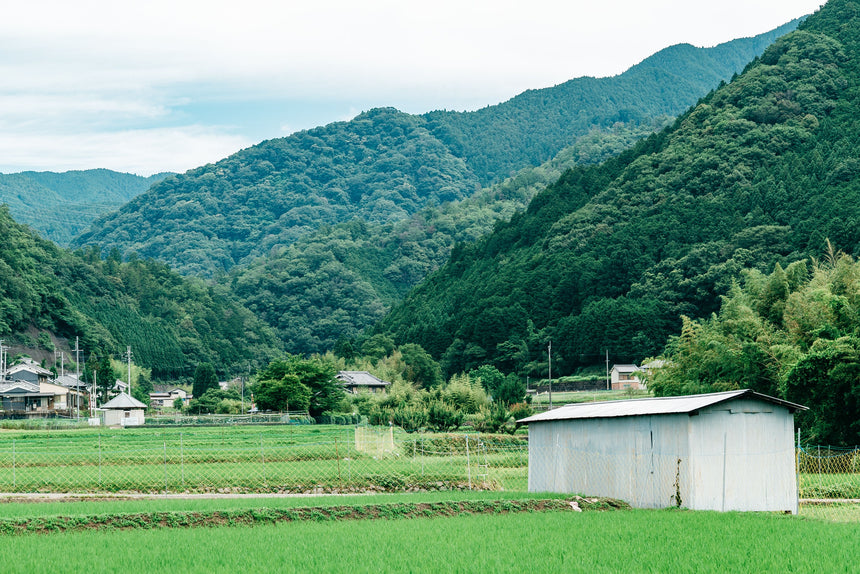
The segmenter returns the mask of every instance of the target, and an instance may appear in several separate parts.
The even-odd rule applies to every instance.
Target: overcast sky
[[[414,114],[436,109],[468,110],[501,102],[527,89],[551,86],[578,76],[612,76],[665,47],[684,42],[703,47],[761,33],[817,9],[821,0],[527,0],[436,0],[432,2],[373,0],[150,0],[132,3],[119,0],[30,0],[5,4],[0,27],[0,172],[105,168],[144,175],[162,171],[182,171],[220,159],[262,140],[352,117],[370,107],[391,106]]]

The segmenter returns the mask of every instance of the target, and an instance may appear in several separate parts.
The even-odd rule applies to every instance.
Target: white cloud
[[[171,165],[150,165],[145,171],[176,170],[174,158],[220,153],[241,138],[213,125],[243,125],[233,118],[194,117],[196,103],[211,98],[247,102],[281,100],[292,103],[282,116],[272,118],[272,138],[281,126],[310,126],[298,102],[334,102],[341,111],[368,101],[413,112],[479,107],[505,100],[526,89],[550,86],[581,75],[612,76],[668,45],[685,42],[706,46],[763,32],[817,8],[818,0],[716,1],[692,0],[605,0],[598,2],[543,0],[439,0],[423,3],[394,0],[291,0],[283,3],[266,0],[155,0],[133,3],[110,0],[31,0],[5,5],[0,24],[0,120],[3,141],[27,141],[25,154],[4,143],[0,165],[15,166],[14,157],[54,169],[87,161],[79,145],[65,150],[58,142],[83,140],[114,143],[84,146],[94,153],[114,150],[111,156],[92,155],[86,167],[108,167],[108,159],[119,165],[123,156],[140,170],[144,159]],[[168,133],[177,133],[198,151],[169,149],[170,154],[140,147],[121,155],[114,149],[161,143]],[[207,130],[176,126],[206,123]],[[327,121],[345,119],[340,111]]]
[[[177,128],[161,128],[124,131],[45,135],[0,135],[0,172],[29,170],[38,171],[64,171],[99,167],[146,176],[163,171],[183,172],[227,156],[254,143],[239,136],[223,134],[204,126],[189,126]]]

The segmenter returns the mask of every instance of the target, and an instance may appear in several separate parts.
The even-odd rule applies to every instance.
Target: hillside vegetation
[[[136,196],[144,192],[153,184],[165,179],[169,174],[161,174],[145,177],[102,169],[58,173],[50,172],[25,172],[10,174],[0,174],[0,202],[8,205],[11,213],[17,221],[33,228],[43,237],[65,247],[76,236],[86,230],[95,219],[106,213],[114,211]]]
[[[0,206],[0,325],[6,343],[35,344],[24,333],[33,329],[71,339],[78,336],[86,358],[92,353],[119,355],[132,345],[136,364],[152,369],[153,377],[189,377],[198,363],[209,361],[224,369],[237,365],[255,364],[277,354],[279,345],[273,333],[245,309],[222,296],[198,279],[184,279],[161,262],[134,259],[122,264],[116,251],[103,260],[97,247],[72,253],[36,236],[31,230],[13,221],[6,206]],[[50,345],[50,337],[39,336],[42,345]]]
[[[124,257],[132,253],[161,260],[184,273],[212,278],[254,258],[288,246],[321,227],[360,218],[370,224],[387,224],[407,219],[422,209],[469,197],[486,184],[501,180],[522,168],[543,163],[593,129],[609,127],[617,122],[649,124],[656,117],[681,113],[721,81],[729,78],[780,34],[797,25],[792,23],[769,33],[704,49],[676,45],[613,78],[580,78],[550,89],[529,91],[502,104],[467,113],[439,111],[417,117],[389,108],[370,110],[347,122],[340,122],[261,143],[211,165],[204,166],[161,182],[117,211],[96,221],[90,230],[73,240],[75,246],[98,244],[107,249],[117,248]]]
[[[232,271],[225,283],[244,305],[277,330],[288,351],[295,353],[323,352],[334,347],[338,340],[354,338],[381,319],[388,310],[429,273],[439,268],[447,259],[455,243],[473,241],[491,231],[496,222],[507,220],[515,213],[523,210],[534,195],[559,177],[563,171],[575,165],[597,163],[626,149],[639,139],[653,132],[655,125],[618,125],[606,130],[594,130],[560,152],[556,158],[536,168],[525,168],[513,177],[461,201],[423,209],[408,219],[388,224],[373,224],[358,220],[323,228],[289,246]]]
[[[680,316],[703,317],[719,309],[719,295],[726,294],[743,269],[770,271],[777,262],[783,266],[823,251],[826,237],[838,248],[854,255],[860,234],[856,224],[860,202],[858,175],[857,93],[860,62],[857,3],[845,0],[834,0],[800,26],[800,30],[779,39],[731,83],[720,87],[665,130],[599,166],[574,168],[532,201],[528,209],[475,244],[458,246],[447,264],[415,290],[378,327],[395,334],[398,342],[417,342],[441,361],[449,374],[487,363],[524,374],[545,370],[547,342],[553,341],[553,368],[564,373],[601,359],[606,349],[616,362],[637,360],[660,353],[669,335],[680,329]]]

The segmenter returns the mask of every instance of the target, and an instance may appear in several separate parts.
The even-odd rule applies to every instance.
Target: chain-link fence
[[[407,434],[397,429],[373,429],[315,425],[291,426],[269,427],[134,429],[56,433],[22,433],[11,438],[0,436],[0,492],[348,492],[371,491],[471,489],[527,490],[528,447],[526,437],[453,434]]]
[[[860,448],[843,448],[806,445],[797,448],[798,485],[801,515],[837,521],[860,522]]]

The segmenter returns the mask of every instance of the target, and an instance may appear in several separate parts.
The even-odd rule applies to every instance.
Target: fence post
[[[466,444],[467,466],[468,482],[469,486],[469,490],[472,490],[471,475],[470,457],[469,448],[469,434],[465,435],[466,439]]]
[[[338,481],[342,487],[341,471],[341,467],[339,455],[338,441],[336,435],[335,438],[335,443],[336,455],[338,474]]]
[[[263,435],[261,431],[260,436],[261,454],[263,481],[263,486],[267,485],[266,484],[266,476],[265,461],[263,441]]]
[[[421,471],[422,477],[424,474],[424,466],[425,450],[423,444],[423,435],[421,435],[422,454],[421,463]]]
[[[183,434],[184,433],[180,432],[180,451],[181,473],[181,477],[183,489],[185,488],[184,463],[184,451],[183,438]]]
[[[102,462],[101,439],[101,435],[99,432],[98,439],[98,452],[99,458],[98,471],[99,475],[98,480],[99,487],[103,486],[102,485],[102,472],[101,468]]]
[[[164,474],[165,494],[168,489],[168,483],[167,456],[166,443],[166,439],[163,438],[163,448],[164,470]]]
[[[13,459],[13,489],[17,489],[16,472],[16,442],[13,438],[13,445],[12,449]]]

